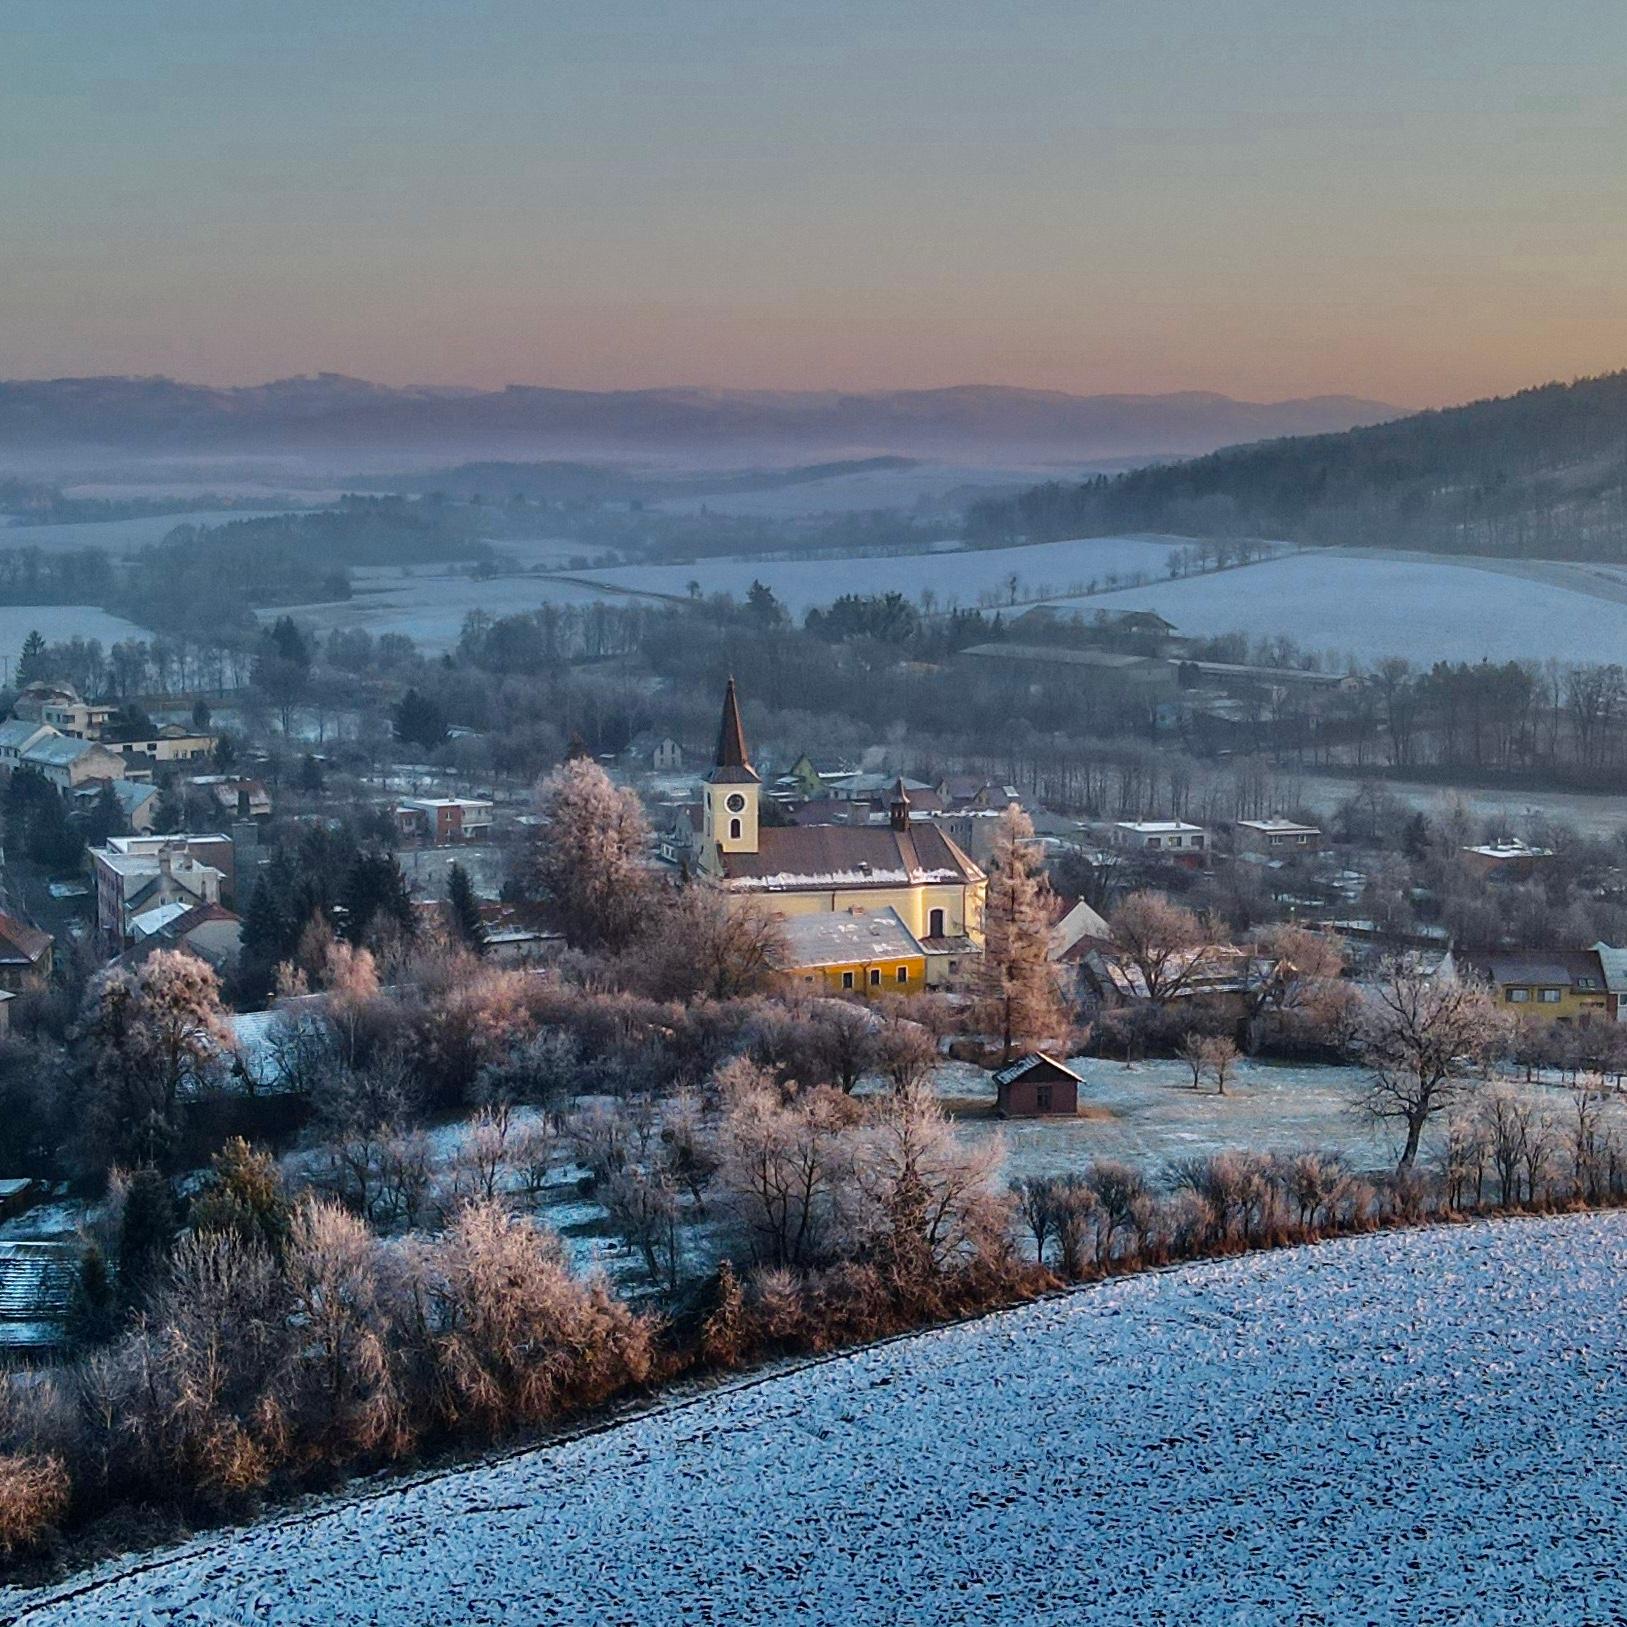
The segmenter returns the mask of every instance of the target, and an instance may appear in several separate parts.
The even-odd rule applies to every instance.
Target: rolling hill
[[[1195,535],[1253,535],[1311,543],[1353,544],[1521,557],[1627,559],[1627,372],[1618,372],[1344,431],[1235,447],[1181,463],[1068,486],[1054,484],[973,505],[967,527],[976,540],[1042,539],[1151,530]]]
[[[1390,417],[1399,409],[1342,395],[1256,404],[1205,393],[1087,396],[986,386],[864,393],[728,391],[687,388],[594,392],[514,385],[499,391],[387,387],[325,373],[250,387],[212,388],[160,378],[100,378],[0,382],[0,444],[12,449],[96,448],[145,453],[451,451],[503,456],[676,453],[713,458],[749,449],[761,456],[876,453],[1075,462],[1194,454],[1239,440],[1341,429]]]

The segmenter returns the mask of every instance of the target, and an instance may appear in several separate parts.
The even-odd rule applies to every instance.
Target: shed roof
[[[1078,1083],[1082,1081],[1082,1076],[1062,1062],[1044,1052],[1030,1052],[994,1072],[993,1079],[997,1086],[1005,1086],[1015,1082],[1036,1068],[1043,1067],[1054,1070]]]

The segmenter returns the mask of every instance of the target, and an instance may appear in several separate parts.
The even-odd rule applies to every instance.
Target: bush
[[[39,1547],[54,1535],[69,1505],[70,1489],[68,1471],[60,1458],[54,1455],[0,1455],[0,1553],[8,1554]]]

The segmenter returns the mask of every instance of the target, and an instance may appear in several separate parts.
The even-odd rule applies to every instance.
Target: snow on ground
[[[1144,1275],[719,1392],[601,1433],[498,1463],[363,1493],[269,1525],[194,1542],[161,1559],[110,1564],[94,1582],[5,1600],[18,1624],[311,1624],[770,1623],[1298,1623],[1579,1624],[1627,1617],[1627,1574],[1619,1534],[1627,1514],[1627,1417],[1618,1382],[1627,1358],[1627,1217],[1616,1213],[1397,1233]]]
[[[1066,603],[1085,612],[1151,609],[1171,620],[1182,635],[1205,636],[1239,631],[1256,638],[1286,634],[1311,650],[1353,654],[1364,662],[1402,655],[1426,666],[1435,660],[1545,660],[1562,651],[1568,661],[1627,662],[1627,609],[1618,603],[1553,584],[1452,563],[1309,552],[1228,571],[1150,585]]]
[[[1111,574],[1123,578],[1140,571],[1161,578],[1168,554],[1180,538],[1089,538],[1011,548],[829,559],[756,560],[726,557],[679,565],[632,566],[589,572],[595,581],[683,596],[691,581],[699,582],[703,595],[726,592],[743,599],[754,579],[766,582],[796,618],[843,595],[899,592],[915,602],[925,590],[934,594],[939,608],[976,607],[988,597],[1009,598],[1010,577],[1019,578],[1019,600],[1086,590],[1092,581],[1102,585]]]
[[[0,606],[0,664],[8,674],[13,671],[24,641],[31,630],[38,630],[48,643],[63,642],[76,638],[100,640],[105,647],[124,640],[148,640],[153,636],[148,630],[94,606],[52,604],[43,606],[13,605]],[[0,548],[5,534],[0,532]]]
[[[956,1121],[957,1133],[971,1142],[999,1135],[1005,1147],[1003,1174],[1010,1180],[1083,1171],[1095,1159],[1126,1162],[1160,1181],[1176,1161],[1240,1151],[1261,1153],[1338,1152],[1359,1172],[1393,1170],[1402,1142],[1393,1129],[1373,1124],[1354,1106],[1371,1075],[1357,1066],[1296,1065],[1240,1059],[1222,1097],[1207,1080],[1200,1092],[1192,1090],[1190,1071],[1178,1060],[1156,1059],[1132,1064],[1082,1056],[1069,1062],[1082,1078],[1078,1117],[998,1120],[994,1116],[995,1088],[990,1075],[969,1064],[945,1064],[937,1075],[937,1092]],[[1531,1097],[1549,1117],[1564,1121],[1572,1106],[1569,1092],[1557,1081],[1530,1083],[1516,1077],[1503,1082],[1517,1094]],[[1627,1132],[1627,1096],[1608,1094],[1603,1111],[1619,1132]],[[1426,1163],[1437,1160],[1446,1129],[1442,1120],[1425,1132],[1422,1157]]]
[[[1542,790],[1445,786],[1386,779],[1376,781],[1382,791],[1408,808],[1441,817],[1460,801],[1476,820],[1492,820],[1502,830],[1524,833],[1533,821],[1558,821],[1593,836],[1611,837],[1627,827],[1627,807],[1619,795]],[[1295,776],[1298,798],[1309,809],[1329,816],[1363,788],[1362,779],[1305,774]]]
[[[938,1091],[957,1118],[957,1131],[969,1141],[999,1134],[1006,1146],[1005,1175],[1012,1179],[1080,1171],[1096,1158],[1125,1162],[1158,1176],[1175,1160],[1241,1150],[1264,1152],[1339,1151],[1359,1170],[1393,1168],[1398,1149],[1388,1131],[1374,1127],[1351,1108],[1367,1077],[1360,1068],[1240,1062],[1222,1097],[1207,1082],[1200,1093],[1191,1088],[1189,1070],[1177,1060],[1152,1060],[1132,1065],[1095,1058],[1075,1058],[1070,1065],[1082,1075],[1079,1118],[998,1121],[992,1117],[995,1089],[990,1075],[970,1065],[951,1065],[940,1071]]]
[[[588,604],[601,601],[635,603],[639,601],[544,577],[514,575],[479,582],[464,574],[431,574],[431,567],[416,566],[410,575],[374,576],[350,599],[327,604],[297,607],[297,619],[324,635],[334,628],[362,628],[375,635],[400,632],[414,639],[425,652],[442,652],[455,647],[466,615],[480,609],[496,617],[531,611],[545,604]],[[260,611],[261,619],[270,620],[287,610]]]
[[[94,548],[119,556],[161,541],[179,525],[216,526],[243,519],[258,518],[287,509],[245,509],[162,514],[106,521],[53,524],[13,525],[0,520],[0,550],[30,547],[49,552]]]

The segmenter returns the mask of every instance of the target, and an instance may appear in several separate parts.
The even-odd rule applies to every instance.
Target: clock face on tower
[[[746,798],[738,792],[728,795],[726,806],[731,813],[738,813],[744,810],[746,803]]]

